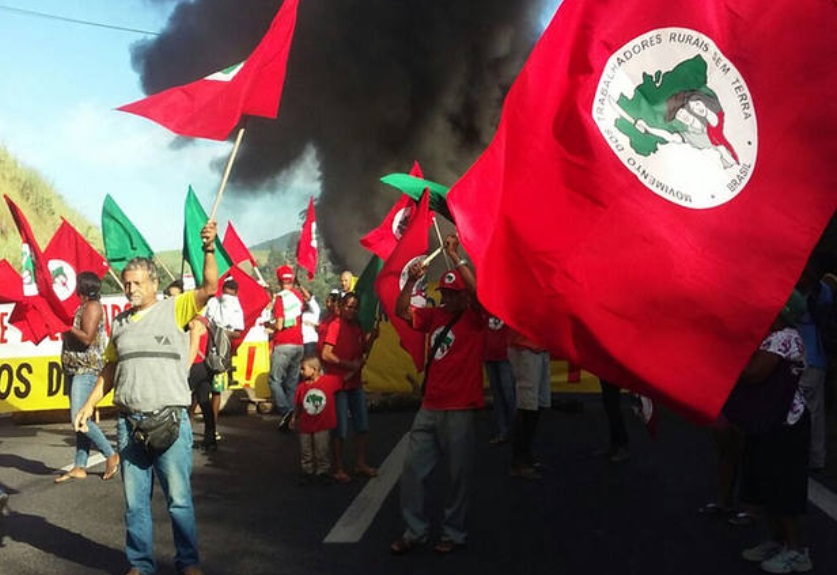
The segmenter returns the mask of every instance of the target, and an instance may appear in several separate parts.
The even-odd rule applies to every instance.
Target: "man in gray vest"
[[[197,289],[157,301],[159,280],[155,264],[148,258],[133,258],[122,271],[124,291],[132,306],[114,319],[110,341],[104,355],[105,365],[90,396],[75,418],[75,430],[84,431],[97,403],[113,388],[114,392],[113,404],[120,410],[117,421],[117,439],[126,505],[126,554],[131,567],[126,575],[149,575],[155,573],[151,500],[153,481],[156,473],[167,500],[176,552],[175,564],[179,574],[200,575],[197,535],[190,480],[192,465],[192,431],[186,411],[192,400],[187,380],[190,365],[189,336],[183,329],[217,290],[218,276],[215,254],[216,221],[210,219],[201,231],[204,255],[203,282]],[[179,415],[179,423],[172,426],[175,439],[170,446],[151,449],[142,443],[137,430],[145,420],[153,421],[161,412]]]

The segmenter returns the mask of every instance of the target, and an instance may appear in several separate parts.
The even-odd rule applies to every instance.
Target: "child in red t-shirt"
[[[336,414],[334,402],[334,394],[341,387],[342,381],[337,375],[321,375],[321,367],[318,357],[307,357],[302,360],[300,368],[300,381],[295,393],[294,404],[294,412],[290,422],[290,428],[298,431],[300,446],[300,457],[303,476],[301,483],[305,485],[315,482],[330,483],[330,433],[336,426]]]

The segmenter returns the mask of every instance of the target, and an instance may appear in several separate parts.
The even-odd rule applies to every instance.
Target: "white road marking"
[[[89,469],[101,463],[105,462],[105,457],[100,453],[95,453],[89,457],[87,467],[86,469]],[[75,467],[74,463],[65,466],[61,468],[61,471],[66,472]]]
[[[837,521],[837,496],[831,491],[818,482],[809,478],[808,486],[809,490],[809,501],[830,517],[832,520]]]
[[[405,434],[383,463],[378,470],[378,476],[369,480],[366,485],[339,519],[325,538],[323,543],[357,543],[361,539],[373,520],[389,493],[395,485],[401,474],[406,453],[408,434]]]

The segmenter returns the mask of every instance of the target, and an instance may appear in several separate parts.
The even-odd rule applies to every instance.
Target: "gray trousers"
[[[447,460],[449,475],[449,493],[446,499],[442,529],[442,539],[464,545],[467,535],[466,519],[473,473],[475,442],[474,415],[472,410],[439,411],[421,408],[417,414],[410,430],[406,457],[400,483],[400,498],[402,514],[406,525],[404,539],[416,541],[425,541],[429,535],[430,525],[425,508],[425,495],[427,479],[443,458]]]
[[[809,468],[823,468],[826,460],[826,426],[824,389],[826,373],[824,369],[812,367],[807,367],[803,373],[799,383],[802,392],[805,399],[807,409],[811,418],[811,428],[809,458]]]

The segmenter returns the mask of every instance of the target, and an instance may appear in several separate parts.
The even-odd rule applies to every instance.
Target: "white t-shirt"
[[[243,309],[237,296],[229,294],[222,294],[221,299],[213,296],[207,303],[204,316],[209,320],[229,331],[243,331],[245,326]]]
[[[303,343],[316,343],[318,340],[317,326],[319,325],[319,319],[321,310],[314,296],[312,295],[303,309],[302,318],[302,329]]]

